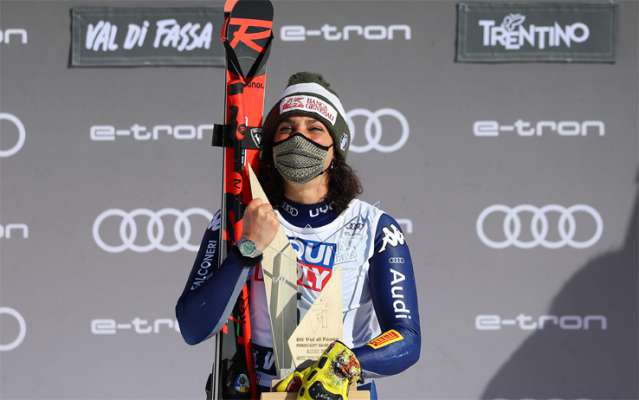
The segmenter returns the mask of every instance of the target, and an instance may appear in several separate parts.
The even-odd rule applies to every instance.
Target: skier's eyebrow
[[[308,118],[303,121],[308,125],[312,125],[311,124],[320,122],[320,121],[316,119],[311,117],[306,117]],[[294,124],[294,122],[290,117],[286,117],[279,122],[281,123],[285,123]]]

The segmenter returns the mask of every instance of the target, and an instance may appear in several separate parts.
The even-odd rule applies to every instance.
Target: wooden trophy
[[[267,302],[271,324],[277,379],[274,383],[290,374],[296,366],[307,360],[316,360],[333,340],[343,340],[342,293],[342,278],[340,269],[335,268],[330,279],[301,321],[297,325],[297,256],[280,226],[273,241],[263,252],[262,266]],[[253,200],[257,198],[269,202],[255,174],[249,165],[249,174]],[[270,392],[261,394],[261,400],[292,400],[297,398],[297,393]],[[367,391],[357,391],[354,384],[349,391],[348,399],[369,400],[371,394]]]

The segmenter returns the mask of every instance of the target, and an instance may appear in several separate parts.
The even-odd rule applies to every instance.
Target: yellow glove
[[[305,367],[298,369],[275,386],[275,391],[298,391],[298,399],[305,400],[347,400],[349,386],[358,380],[361,375],[361,367],[354,353],[340,341],[332,342],[318,360]]]
[[[297,392],[301,386],[303,378],[309,371],[314,363],[313,361],[307,360],[297,367],[295,371],[283,379],[273,386],[273,392]]]

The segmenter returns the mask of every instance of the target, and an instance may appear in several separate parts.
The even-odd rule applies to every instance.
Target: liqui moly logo
[[[295,251],[298,259],[298,284],[314,291],[320,292],[328,282],[332,274],[335,258],[336,248],[336,244],[306,240],[294,237],[289,237],[292,249]]]
[[[536,49],[541,49],[565,46],[569,48],[575,43],[584,43],[590,38],[590,28],[584,22],[577,22],[570,24],[561,25],[557,22],[546,26],[537,26],[533,24],[524,25],[526,19],[525,15],[517,13],[512,13],[505,16],[499,25],[495,20],[483,19],[479,20],[478,23],[482,30],[482,36],[483,46],[488,47],[496,47],[500,46],[507,50],[519,50],[527,44]]]

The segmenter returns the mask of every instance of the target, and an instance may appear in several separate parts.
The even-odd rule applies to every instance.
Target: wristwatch
[[[262,253],[256,247],[255,243],[249,239],[242,237],[237,244],[238,249],[241,255],[248,258],[254,258],[260,256]]]

